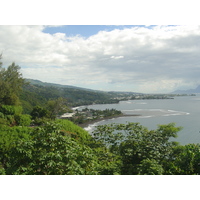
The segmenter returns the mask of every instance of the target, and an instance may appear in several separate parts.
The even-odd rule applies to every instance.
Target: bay
[[[106,124],[116,123],[137,122],[146,127],[150,130],[156,129],[158,124],[167,124],[172,122],[176,123],[176,126],[180,126],[184,128],[178,133],[178,138],[173,139],[173,141],[176,141],[183,145],[191,143],[200,143],[200,95],[195,96],[189,96],[175,97],[174,99],[152,100],[136,100],[122,101],[117,104],[102,104],[86,106],[82,106],[78,109],[82,109],[86,107],[90,109],[97,109],[102,110],[107,109],[111,109],[113,108],[121,111],[126,114],[137,114],[141,116],[127,116],[104,120],[93,124],[91,124],[87,127],[85,129],[90,132],[95,129],[95,126]]]

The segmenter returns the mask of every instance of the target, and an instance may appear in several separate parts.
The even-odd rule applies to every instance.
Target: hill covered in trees
[[[73,104],[73,97],[77,103],[82,103],[86,100],[82,97],[85,93],[89,101],[97,100],[103,96],[109,100],[112,94],[106,94],[93,91],[82,91],[78,88],[66,88],[41,85],[27,84],[20,72],[20,67],[13,63],[6,69],[2,67],[0,62],[0,166],[0,174],[5,175],[83,175],[141,175],[145,174],[152,175],[172,174],[179,175],[185,174],[189,175],[200,174],[200,144],[190,144],[183,146],[171,140],[175,137],[177,137],[177,133],[181,128],[172,123],[165,125],[159,125],[156,130],[149,130],[137,123],[114,124],[98,126],[91,135],[83,129],[70,121],[56,118],[57,114],[70,109],[67,105],[69,102]],[[24,114],[24,109],[28,112],[31,114]]]
[[[57,99],[61,97],[66,100],[66,104],[70,107],[74,107],[82,105],[98,104],[113,103],[117,103],[120,101],[114,97],[118,96],[117,95],[117,94],[110,92],[106,92],[98,91],[70,86],[60,85],[58,84],[46,83],[39,81],[29,79],[25,79],[28,84],[23,85],[23,89],[20,95],[20,99],[22,104],[24,108],[24,112],[26,113],[30,113],[34,106],[38,105],[39,106],[45,106],[48,101]]]
[[[104,104],[108,104],[117,103],[120,101],[127,100],[150,99],[173,99],[173,96],[177,95],[163,94],[145,94],[132,92],[112,91],[108,92],[83,88],[67,85],[63,85],[51,83],[41,82],[43,81],[29,79],[25,79],[26,84],[21,88],[23,89],[20,95],[20,100],[22,104],[24,109],[24,113],[29,114],[35,105],[44,107],[49,100],[55,100],[61,97],[65,100],[66,105],[71,108],[72,107],[76,107],[81,105]]]

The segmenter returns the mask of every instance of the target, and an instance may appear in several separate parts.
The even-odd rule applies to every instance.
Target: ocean
[[[110,119],[105,120],[92,124],[85,128],[88,132],[92,132],[96,126],[106,124],[116,123],[137,122],[146,127],[150,130],[156,129],[158,124],[162,125],[163,124],[167,124],[172,122],[176,123],[176,126],[180,126],[184,128],[178,133],[178,137],[171,140],[176,141],[183,145],[191,143],[200,143],[200,95],[195,96],[185,96],[175,97],[174,99],[144,100],[137,100],[121,101],[117,104],[99,104],[79,107],[80,110],[86,107],[90,109],[97,109],[102,110],[107,109],[111,109],[113,108],[121,111],[126,114],[137,114],[140,116],[128,116]]]

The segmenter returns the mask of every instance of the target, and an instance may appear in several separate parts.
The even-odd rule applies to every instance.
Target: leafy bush
[[[32,128],[24,126],[22,127],[17,126],[9,127],[5,125],[0,125],[0,174],[37,174],[82,175],[89,174],[93,175],[120,174],[126,175],[131,174],[161,175],[162,174],[200,174],[200,144],[192,144],[181,146],[176,143],[171,141],[171,137],[176,137],[178,132],[181,128],[172,123],[165,125],[159,125],[156,130],[149,130],[138,123],[116,124],[98,126],[91,137],[89,133],[69,120],[58,120],[46,122],[39,126]],[[31,116],[18,115],[19,121],[24,118]]]
[[[15,113],[13,114],[21,114],[23,112],[23,108],[20,106],[14,106],[14,109]]]
[[[6,105],[1,105],[0,108],[0,112],[4,114],[5,115],[10,115],[21,114],[23,110],[24,109],[20,106],[16,106]]]
[[[6,175],[6,172],[2,165],[0,163],[0,175]]]
[[[49,114],[48,110],[39,106],[35,106],[32,111],[31,114],[32,118],[34,119],[47,117]]]
[[[164,168],[163,170],[162,165],[158,164],[159,163],[155,160],[153,159],[151,160],[149,159],[145,159],[141,162],[142,163],[138,165],[138,174],[141,175],[162,175],[164,172]]]
[[[9,125],[9,122],[6,120],[8,119],[0,118],[0,125]]]
[[[0,113],[0,118],[3,118],[4,120],[4,115],[1,111]]]
[[[46,123],[51,121],[51,119],[43,117],[44,118],[35,118],[33,122],[34,125],[40,126],[46,124]]]
[[[22,114],[24,115],[15,115],[15,119],[18,126],[29,126],[31,123],[31,116],[27,114]]]
[[[6,169],[7,174],[61,174],[67,174],[71,175],[75,174],[79,175],[84,174],[98,174],[99,165],[97,157],[92,149],[87,146],[82,144],[70,137],[63,135],[60,130],[62,127],[62,125],[58,123],[52,122],[40,127],[38,127],[33,130],[31,134],[32,137],[28,139],[22,139],[17,141],[10,152],[10,157],[9,162],[10,168]]]
[[[24,138],[28,138],[30,135],[31,130],[32,132],[32,128],[26,127],[20,127],[16,126],[12,127],[9,127],[5,125],[1,125],[0,128],[0,151],[6,150],[10,149],[13,144],[20,139]]]
[[[5,117],[7,121],[7,123],[11,126],[15,125],[16,123],[15,122],[14,115],[6,115]]]
[[[56,122],[60,124],[61,124],[62,128],[62,130],[68,131],[68,133],[75,134],[79,140],[80,139],[81,141],[85,141],[91,138],[91,137],[87,131],[86,131],[82,128],[77,125],[76,125],[72,122],[68,120],[60,119],[56,120]]]
[[[6,105],[1,105],[0,108],[0,112],[1,112],[5,115],[14,115],[15,113],[14,106]]]
[[[30,137],[30,133],[32,130],[31,128],[27,127],[19,127],[15,126],[13,127],[9,127],[5,125],[0,125],[0,164],[3,163],[2,164],[2,169],[0,165],[0,173],[4,174],[4,169],[10,168],[10,164],[9,159],[10,161],[10,155],[11,149],[15,147],[17,142],[21,139],[26,139],[26,140]]]
[[[122,165],[121,168],[121,174],[127,175],[138,174],[159,174],[164,173],[164,169],[163,165],[167,162],[173,150],[178,144],[174,142],[170,142],[169,139],[172,137],[177,137],[177,133],[182,127],[175,127],[175,123],[171,123],[167,125],[159,125],[157,130],[149,130],[138,123],[128,123],[126,124],[116,124],[104,125],[98,126],[96,130],[93,133],[95,139],[101,142],[107,146],[110,150],[113,153],[121,156]]]

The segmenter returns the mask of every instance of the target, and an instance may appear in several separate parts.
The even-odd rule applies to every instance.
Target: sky
[[[154,26],[146,25],[56,25],[52,26],[34,25],[0,25],[0,50],[3,54],[2,62],[4,67],[8,66],[13,62],[20,66],[24,78],[36,79],[41,81],[81,87],[106,91],[126,91],[150,93],[166,93],[171,92],[177,89],[186,89],[195,88],[200,82],[199,76],[200,74],[200,26],[190,25],[175,25],[171,26],[165,25]]]
[[[37,0],[32,1],[20,0],[16,1],[12,0],[8,0],[1,3],[2,9],[0,15],[0,53],[3,52],[3,66],[7,67],[13,62],[20,66],[24,78],[38,79],[42,81],[106,91],[126,91],[150,93],[167,93],[179,89],[192,89],[197,87],[200,83],[199,77],[200,71],[199,60],[200,44],[200,27],[195,24],[199,23],[199,3],[195,0],[186,1],[174,0],[163,1],[155,0],[150,1],[146,0],[134,1],[130,0],[116,1],[112,0],[108,1],[104,0],[99,1],[87,0],[83,1],[75,0],[66,3],[64,0],[50,1],[45,0],[41,1]]]

